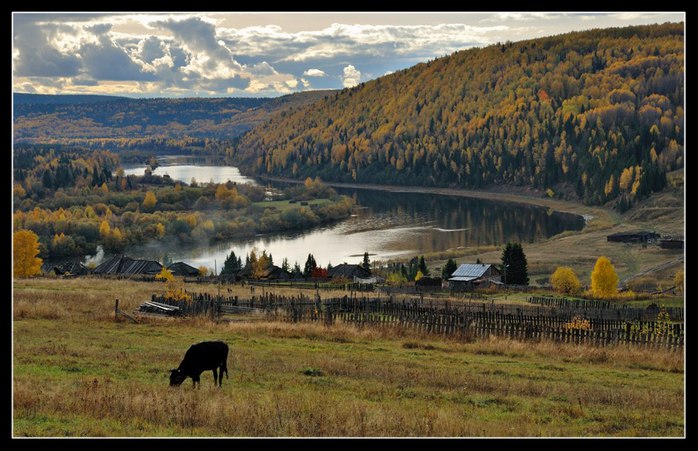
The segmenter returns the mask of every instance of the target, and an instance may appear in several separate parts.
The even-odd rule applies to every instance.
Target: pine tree
[[[223,275],[232,275],[238,272],[241,268],[241,259],[235,255],[234,251],[231,250],[230,254],[227,256],[220,274]]]
[[[368,252],[365,252],[363,258],[362,264],[360,266],[364,269],[369,272],[371,272],[371,265]]]
[[[527,270],[527,260],[520,243],[512,243],[508,242],[505,247],[502,256],[502,270],[505,284],[520,285],[528,285],[529,281]]]
[[[303,276],[306,278],[310,278],[312,275],[313,271],[317,266],[316,262],[312,254],[309,254],[304,267]]]
[[[456,271],[457,267],[457,263],[452,259],[448,259],[447,263],[444,266],[442,270],[442,279],[446,280],[450,278],[452,274]]]
[[[418,269],[422,274],[422,276],[428,276],[429,272],[427,268],[425,260],[423,255],[419,257]]]

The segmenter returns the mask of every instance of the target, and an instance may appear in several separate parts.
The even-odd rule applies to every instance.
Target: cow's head
[[[178,369],[171,369],[170,372],[170,386],[177,386],[181,385],[186,378],[186,376]]]

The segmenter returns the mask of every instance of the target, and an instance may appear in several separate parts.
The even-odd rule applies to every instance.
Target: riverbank
[[[627,279],[637,286],[667,288],[672,286],[675,272],[683,267],[683,250],[665,250],[656,245],[646,245],[608,242],[606,236],[614,233],[640,229],[656,231],[662,235],[675,235],[683,230],[685,222],[683,211],[683,170],[672,173],[670,186],[662,192],[654,194],[623,214],[604,206],[590,206],[564,200],[512,192],[479,191],[449,188],[322,182],[327,185],[337,188],[376,190],[397,193],[417,193],[476,198],[546,207],[550,210],[580,215],[586,219],[584,228],[580,231],[567,231],[547,239],[531,243],[524,243],[524,250],[527,257],[530,282],[544,284],[558,266],[570,266],[575,270],[583,284],[589,284],[590,275],[597,258],[603,254],[612,261],[621,281]],[[501,263],[501,246],[482,246],[453,249],[424,255],[431,268],[441,268],[448,258],[453,258],[459,263],[471,262],[478,258],[482,261],[490,263]],[[279,177],[257,176],[261,179],[287,183],[302,183],[302,181]],[[648,271],[650,272],[638,278],[634,275]],[[651,270],[658,266],[663,268],[657,272]]]

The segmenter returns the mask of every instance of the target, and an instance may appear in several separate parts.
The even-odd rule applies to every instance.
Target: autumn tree
[[[157,199],[155,195],[152,191],[147,191],[142,204],[145,211],[153,211],[157,202]]]
[[[13,233],[13,275],[17,278],[25,278],[33,276],[40,273],[41,269],[42,259],[37,257],[39,253],[39,245],[38,236],[33,232],[29,230],[20,230]]]
[[[578,292],[581,286],[580,282],[572,267],[562,266],[557,268],[551,277],[550,281],[554,289],[558,292],[566,294],[570,294]]]
[[[174,280],[174,276],[170,270],[163,266],[161,270],[155,277],[156,280],[161,280],[165,282],[170,282]]]
[[[679,270],[675,273],[674,280],[674,284],[676,291],[677,291],[682,294],[684,293],[684,272],[683,270]]]
[[[210,272],[208,267],[202,265],[198,267],[199,275],[202,277],[206,277],[209,275],[209,271]]]
[[[617,294],[618,277],[614,268],[609,259],[605,256],[601,256],[597,260],[591,275],[591,287],[592,293],[595,297],[602,298],[610,297]]]

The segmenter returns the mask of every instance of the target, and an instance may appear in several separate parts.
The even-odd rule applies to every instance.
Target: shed
[[[638,243],[649,243],[654,241],[660,238],[660,235],[658,233],[646,231],[634,231],[632,232],[621,232],[612,234],[607,236],[607,241],[610,242]]]
[[[478,263],[472,264],[466,263],[459,266],[452,274],[448,280],[450,289],[459,290],[468,290],[473,288],[477,285],[485,283],[501,283],[501,271],[495,266],[491,264]]]

